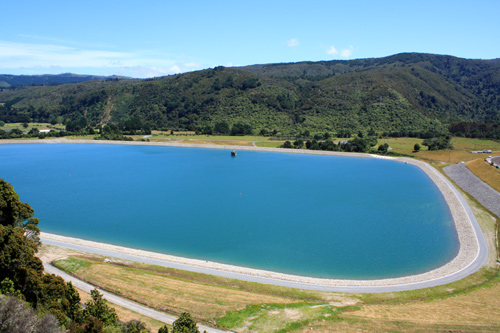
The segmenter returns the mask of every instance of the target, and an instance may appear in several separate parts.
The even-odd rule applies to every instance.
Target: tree
[[[294,140],[293,146],[294,144],[295,148],[299,149],[303,148],[304,144],[304,141],[300,139],[299,139],[295,141]]]
[[[83,312],[81,306],[81,299],[78,292],[74,287],[71,282],[67,282],[68,293],[68,297],[67,298],[69,302],[68,309],[69,307],[69,318],[74,321],[81,322],[81,321],[83,317]]]
[[[97,318],[105,326],[115,326],[118,322],[118,317],[114,309],[108,306],[106,300],[102,296],[96,288],[91,291],[91,301],[87,302],[85,307],[84,314],[85,319],[90,316]]]
[[[226,135],[230,133],[230,131],[229,124],[225,121],[221,121],[223,122],[217,122],[214,127],[214,132],[218,134],[222,134],[222,135],[226,134]]]
[[[51,274],[44,274],[44,269],[41,260],[35,255],[38,250],[39,238],[38,219],[32,217],[34,213],[33,209],[26,203],[21,202],[18,195],[10,184],[0,178],[0,282],[0,288],[3,292],[15,295],[29,302],[32,307],[43,313],[49,313],[58,319],[60,326],[68,326],[71,321],[82,321],[80,298],[71,284],[66,284],[62,278]]]
[[[282,146],[281,144],[281,148],[293,148],[292,144],[291,142],[287,140]]]
[[[243,135],[251,135],[253,131],[252,132],[252,127],[249,125],[247,124],[237,123],[232,126],[231,133],[232,136]]]
[[[386,154],[389,150],[389,145],[386,143],[382,144],[384,145],[379,145],[378,150],[379,153]]]
[[[422,143],[424,145],[428,147],[428,150],[438,150],[452,148],[451,141],[451,136],[449,135],[444,135],[442,136],[425,139]]]
[[[4,281],[7,278],[14,282],[14,290],[20,290],[24,297],[35,306],[37,305],[38,295],[40,291],[41,277],[43,273],[43,266],[41,260],[34,255],[38,251],[39,238],[38,219],[32,217],[34,213],[33,209],[26,203],[22,203],[11,185],[0,178],[0,281]]]
[[[151,332],[147,329],[146,324],[142,322],[137,320],[132,320],[128,322],[127,322],[124,327],[121,328],[122,333],[147,333]]]
[[[184,311],[178,319],[173,322],[173,328],[172,332],[175,333],[199,333],[199,331],[195,322],[190,314]]]
[[[234,79],[232,75],[230,76],[228,76],[226,80],[224,82],[222,86],[222,88],[233,88],[234,84]]]
[[[313,139],[314,140],[308,140],[306,143],[306,148],[312,150],[319,150],[320,148],[318,143],[317,140]]]
[[[421,148],[421,147],[417,142],[414,146],[414,150],[415,152],[419,152]]]
[[[167,325],[163,325],[165,326],[159,328],[158,333],[168,333],[168,329]]]
[[[23,301],[13,297],[0,296],[0,332],[64,332],[58,327],[58,323],[55,317],[50,314],[47,314],[41,317],[35,310],[30,307]]]

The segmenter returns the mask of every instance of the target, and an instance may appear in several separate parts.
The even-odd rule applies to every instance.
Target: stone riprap
[[[500,193],[495,190],[472,173],[465,165],[465,163],[459,163],[457,164],[448,166],[443,169],[448,176],[462,189],[470,194],[480,202],[485,207],[498,217],[500,217]]]

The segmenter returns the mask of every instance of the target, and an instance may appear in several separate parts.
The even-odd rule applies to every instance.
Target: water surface
[[[396,277],[423,272],[438,267],[451,260],[458,253],[458,242],[451,215],[439,190],[424,172],[416,166],[387,160],[376,159],[242,151],[233,159],[229,150],[147,146],[76,144],[19,144],[0,146],[0,177],[11,183],[22,199],[35,209],[42,231],[186,257],[314,277],[365,279]]]

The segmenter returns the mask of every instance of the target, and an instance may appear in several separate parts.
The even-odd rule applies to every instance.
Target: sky
[[[162,76],[220,66],[241,66],[258,64],[329,60],[344,60],[382,57],[404,52],[418,52],[450,55],[463,58],[484,59],[500,58],[500,0],[423,0],[419,1],[383,0],[316,0],[244,1],[150,0],[132,1],[99,0],[73,1],[3,0],[1,5],[0,32],[0,74],[30,75],[70,73],[100,75],[117,75],[141,78]]]

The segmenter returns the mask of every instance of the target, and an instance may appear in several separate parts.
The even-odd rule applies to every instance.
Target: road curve
[[[160,321],[172,325],[177,318],[176,316],[169,315],[163,312],[158,311],[123,298],[97,288],[104,298],[110,302],[146,316]],[[96,287],[72,276],[46,262],[42,262],[47,273],[57,275],[61,277],[66,281],[70,281],[75,287],[88,293]],[[201,332],[205,331],[208,333],[213,333],[228,332],[226,331],[199,324],[198,327]]]

